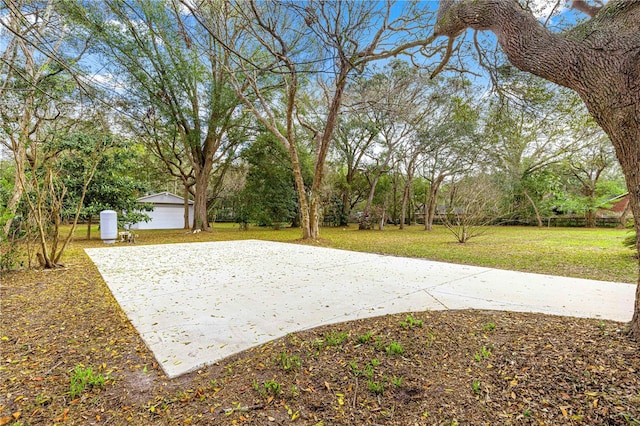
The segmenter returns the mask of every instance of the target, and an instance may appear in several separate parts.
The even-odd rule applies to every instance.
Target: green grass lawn
[[[557,275],[633,283],[637,282],[638,264],[633,251],[623,246],[622,241],[628,234],[627,230],[600,228],[595,229],[575,228],[498,227],[491,227],[486,234],[471,240],[465,244],[458,244],[446,228],[437,226],[431,231],[424,231],[421,226],[411,226],[404,230],[391,226],[382,231],[360,231],[354,226],[346,228],[322,228],[320,245],[347,250],[423,258],[441,261]],[[301,230],[288,228],[279,230],[251,226],[248,230],[240,230],[237,224],[215,224],[213,232],[193,234],[182,230],[170,230],[138,231],[138,244],[152,244],[251,239],[290,242],[300,242]],[[69,255],[77,248],[102,245],[97,228],[93,233],[91,242],[86,240],[86,227],[80,226],[77,231],[76,245]]]

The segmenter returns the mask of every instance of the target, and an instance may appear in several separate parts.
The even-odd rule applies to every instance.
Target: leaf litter
[[[286,336],[170,381],[116,303],[93,264],[81,254],[65,270],[6,273],[1,282],[0,363],[0,424],[134,424],[270,425],[279,424],[322,425],[449,425],[453,424],[640,425],[640,346],[624,334],[624,323],[533,314],[473,310],[405,313],[330,325]],[[70,398],[70,373],[78,366],[87,367],[107,378],[103,387],[89,387],[78,398]],[[387,350],[392,344],[402,346],[401,354]]]

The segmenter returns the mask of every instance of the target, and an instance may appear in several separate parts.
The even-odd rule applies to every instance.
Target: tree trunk
[[[534,210],[535,216],[536,216],[537,224],[538,227],[541,228],[543,227],[543,224],[541,216],[539,211],[534,201],[531,196],[530,196],[526,190],[524,190],[523,193],[531,205]]]
[[[19,181],[19,179],[15,180],[13,193],[8,201],[7,206],[7,211],[9,212],[7,220],[4,225],[3,230],[3,235],[8,236],[10,232],[14,217],[17,211],[17,207],[19,202],[22,197],[22,186]],[[19,173],[16,169],[16,177],[18,172]]]
[[[371,225],[370,220],[371,213],[371,209],[375,192],[381,173],[377,173],[372,182],[369,191],[369,193],[365,207],[363,211],[362,217],[359,225],[359,229],[362,230],[370,229]]]
[[[348,217],[350,213],[350,205],[351,201],[349,192],[346,188],[343,192],[342,197],[342,209],[339,226],[348,226]]]
[[[319,225],[320,219],[319,210],[320,206],[319,197],[317,193],[313,193],[310,198],[309,203],[309,226],[310,234],[309,238],[316,240],[320,237]]]
[[[632,134],[624,135],[625,129],[620,130],[621,135],[615,134],[622,140],[612,140],[618,154],[629,192],[629,204],[633,214],[636,236],[640,236],[640,129],[640,114],[639,117],[639,122],[636,123],[635,135],[635,144]],[[640,341],[640,277],[637,284],[633,318],[630,324],[630,334],[638,341]],[[640,238],[636,238],[636,248],[638,253],[640,253]],[[626,129],[626,132],[633,133],[633,129]],[[638,110],[640,113],[640,101]]]
[[[468,26],[477,30],[489,30],[495,33],[502,48],[513,65],[520,69],[574,90],[581,96],[590,113],[610,138],[623,171],[629,191],[631,208],[634,216],[636,233],[640,234],[640,0],[611,0],[593,17],[563,34],[556,34],[543,27],[535,17],[511,0],[467,0],[457,1],[448,0],[441,2],[435,34],[456,37]],[[634,313],[630,325],[630,334],[640,342],[640,278],[634,306]],[[636,245],[640,251],[640,237]]]
[[[288,147],[291,159],[295,185],[298,197],[298,202],[300,214],[300,226],[302,230],[302,239],[306,240],[314,237],[311,231],[311,226],[309,208],[303,177],[300,164],[295,146],[292,142]]]
[[[617,227],[621,229],[625,229],[627,220],[629,214],[631,211],[630,206],[630,202],[627,202],[627,204],[624,209],[620,216],[619,220],[620,222]]]
[[[183,229],[189,229],[191,228],[191,224],[189,218],[189,192],[186,186],[185,185],[184,192],[184,198],[183,205],[184,213],[183,211],[184,224]]]
[[[436,178],[432,180],[429,192],[429,196],[425,210],[425,230],[430,231],[433,227],[433,221],[434,221],[437,204],[437,199],[440,187],[445,177],[444,175],[441,175]]]
[[[3,227],[3,235],[8,236],[22,196],[27,180],[24,168],[26,161],[26,151],[24,145],[27,141],[18,140],[16,144],[12,139],[13,145],[12,153],[13,155],[15,170],[14,177],[15,175],[13,192],[7,203],[8,218]]]
[[[199,229],[202,231],[209,231],[209,221],[207,217],[207,186],[202,184],[200,181],[196,185],[196,194],[193,206],[193,230]]]
[[[407,207],[409,203],[410,193],[411,195],[411,189],[413,181],[413,174],[408,170],[407,179],[403,190],[403,194],[401,206],[401,218],[400,222],[399,229],[404,229],[405,224]]]
[[[588,208],[585,213],[585,227],[588,228],[595,228],[596,226],[596,211],[592,209]]]
[[[90,240],[91,238],[91,233],[92,219],[92,215],[90,214],[88,215],[87,224],[87,232],[86,236],[87,240]]]
[[[213,164],[212,160],[207,159],[204,165],[200,169],[195,171],[196,178],[195,193],[193,204],[193,230],[199,229],[206,232],[210,231],[207,204],[207,190],[209,187],[209,178]]]
[[[309,238],[316,240],[320,235],[319,223],[320,219],[319,212],[321,199],[319,195],[325,171],[325,163],[329,148],[333,139],[333,135],[342,103],[342,99],[347,82],[347,77],[352,68],[351,62],[343,58],[340,65],[340,70],[336,79],[335,88],[328,110],[328,112],[322,133],[317,135],[317,148],[314,171],[314,175],[309,203]]]
[[[382,207],[381,217],[379,223],[379,229],[380,231],[384,230],[385,219],[386,213],[386,202]]]

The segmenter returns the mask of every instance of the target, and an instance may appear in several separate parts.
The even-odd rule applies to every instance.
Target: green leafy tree
[[[0,227],[4,228],[4,226],[11,216],[15,214],[15,211],[10,211],[8,207],[8,202],[11,197],[14,186],[15,174],[14,165],[9,161],[0,159]]]
[[[214,167],[219,171],[224,170],[225,159],[236,149],[241,139],[230,132],[243,119],[238,112],[241,102],[228,82],[230,69],[227,51],[217,38],[211,36],[177,0],[136,0],[125,2],[113,0],[102,2],[67,2],[67,12],[77,24],[87,29],[96,42],[95,46],[112,76],[121,75],[123,80],[116,82],[127,87],[126,91],[115,91],[116,96],[127,105],[133,131],[146,141],[151,151],[163,162],[167,171],[181,181],[185,189],[194,199],[194,228],[209,231],[208,208],[208,189]]]
[[[569,159],[566,164],[572,180],[577,184],[579,197],[575,199],[579,206],[576,210],[584,214],[587,227],[595,227],[597,208],[605,206],[606,201],[625,192],[620,183],[612,180],[607,180],[607,172],[614,169],[617,165],[613,148],[605,134],[591,122],[594,134],[583,148]]]
[[[103,155],[114,144],[111,135],[107,133],[92,133],[77,131],[73,132],[67,131],[51,131],[44,144],[31,156],[30,167],[25,175],[28,181],[25,199],[30,215],[36,226],[40,251],[37,255],[40,265],[45,268],[53,268],[59,266],[63,254],[72,237],[81,214],[85,197]],[[71,220],[71,226],[64,237],[60,226],[65,215],[65,209],[68,209],[68,215]],[[69,180],[78,184],[78,191],[68,199],[69,192],[64,180]],[[75,162],[73,179],[66,175],[65,166],[71,161]]]
[[[87,221],[87,239],[91,239],[91,230],[92,220],[100,211],[109,209],[119,212],[119,218],[125,219],[126,215],[138,215],[127,219],[130,222],[149,221],[149,215],[139,213],[150,208],[147,206],[139,205],[136,200],[148,190],[148,182],[136,180],[131,173],[142,154],[142,148],[126,140],[117,140],[99,161],[93,178],[86,191],[80,214],[80,218]],[[68,193],[62,214],[66,217],[73,217],[75,207],[82,194],[83,183],[81,170],[84,168],[83,159],[75,156],[66,156],[60,165],[64,173],[62,179]]]
[[[255,222],[259,225],[271,226],[278,228],[282,224],[291,222],[297,214],[297,196],[294,183],[290,158],[284,148],[271,133],[266,132],[258,135],[255,142],[242,152],[242,157],[248,164],[245,187],[242,192],[243,203],[246,207],[246,220]]]
[[[547,195],[544,191],[545,177],[544,170],[567,159],[578,150],[586,135],[582,127],[586,112],[575,93],[559,88],[540,78],[517,71],[506,65],[498,75],[499,95],[492,100],[487,111],[485,128],[489,145],[489,157],[493,170],[498,176],[504,195],[504,215],[514,220],[527,220],[534,216],[539,227],[543,225],[542,218],[541,204]]]
[[[414,144],[416,129],[427,118],[429,111],[429,101],[431,93],[425,87],[432,86],[423,73],[417,71],[405,61],[394,60],[369,78],[360,78],[354,87],[359,98],[359,105],[366,116],[369,124],[375,131],[375,137],[366,151],[367,157],[363,170],[369,184],[369,188],[360,223],[360,229],[369,229],[372,224],[371,211],[377,186],[382,176],[393,170],[397,161],[397,154],[403,144]]]
[[[0,234],[0,271],[9,271],[14,269],[21,264],[21,253],[19,249],[19,242],[23,240],[26,234],[24,227],[23,221],[27,216],[24,210],[24,203],[20,203],[15,209],[8,209],[8,202],[11,197],[14,186],[15,172],[15,167],[11,161],[5,160],[0,160],[0,228],[4,229],[4,225],[11,219],[11,225],[7,230],[6,235],[4,232]]]
[[[586,227],[596,227],[596,213],[599,208],[606,208],[612,206],[608,201],[624,192],[623,186],[617,181],[600,179],[587,185],[581,180],[573,177],[569,179],[566,195],[564,199],[557,203],[559,209],[566,212],[570,212],[576,215],[584,217]]]
[[[454,91],[449,91],[450,95],[440,99],[435,121],[431,121],[420,129],[418,134],[419,142],[423,147],[423,153],[421,161],[422,177],[429,182],[429,190],[425,206],[425,230],[431,230],[432,228],[441,187],[447,178],[466,173],[480,161],[482,152],[481,146],[478,142],[478,130],[479,112],[477,108],[462,91],[458,93]]]
[[[346,226],[352,209],[368,193],[368,187],[363,175],[358,172],[373,146],[374,141],[378,134],[377,128],[369,119],[365,111],[358,107],[359,97],[355,91],[350,91],[347,100],[347,106],[338,119],[332,146],[332,150],[336,159],[333,165],[337,172],[332,177],[333,185],[339,193],[341,212],[334,212],[334,216],[339,218],[338,226]]]
[[[529,223],[529,218],[535,217],[535,222],[539,227],[545,217],[549,218],[559,213],[563,210],[561,201],[566,199],[568,193],[566,175],[562,168],[562,163],[558,164],[551,164],[526,174],[518,183],[521,193],[525,196],[518,199],[518,205],[514,207],[513,189],[515,185],[504,182],[504,175],[499,173],[495,180],[501,180],[495,184],[503,190],[503,195],[501,203],[501,215],[509,220],[518,220],[522,219]],[[514,210],[523,213],[522,217],[513,217]]]

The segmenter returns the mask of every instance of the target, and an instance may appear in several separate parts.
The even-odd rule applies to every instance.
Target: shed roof
[[[610,207],[605,208],[599,207],[599,208],[617,213],[623,213],[627,208],[629,201],[629,192],[625,192],[625,193],[617,196],[606,201],[604,204],[608,204]]]
[[[166,191],[165,192],[153,194],[138,198],[137,201],[142,203],[163,204],[167,204],[184,205],[184,198]],[[195,201],[188,200],[189,205],[193,205]]]

